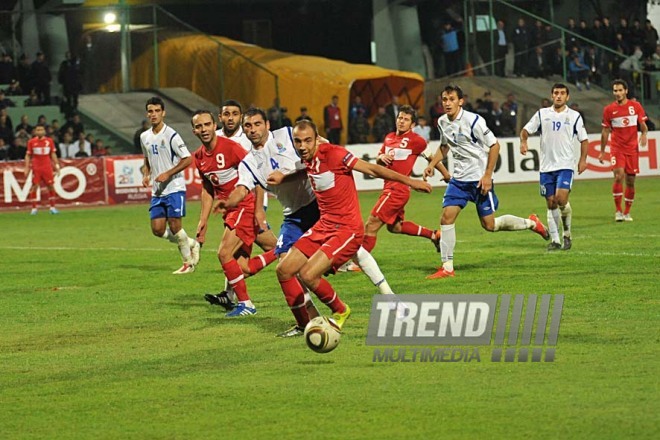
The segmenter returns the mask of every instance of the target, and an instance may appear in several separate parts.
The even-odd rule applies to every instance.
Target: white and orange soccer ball
[[[341,335],[341,331],[339,327],[333,319],[321,316],[319,316],[312,319],[306,326],[304,332],[305,341],[310,349],[318,353],[327,353],[335,349],[339,343]]]

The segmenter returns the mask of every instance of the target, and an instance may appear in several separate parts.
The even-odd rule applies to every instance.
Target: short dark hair
[[[238,107],[240,112],[242,113],[242,107],[240,103],[236,100],[232,99],[227,99],[229,100],[225,100],[220,107],[220,112],[222,112],[222,108],[226,106],[231,106]]]
[[[194,128],[193,120],[195,116],[203,114],[209,114],[214,124],[216,124],[215,116],[214,115],[210,110],[204,109],[198,109],[200,110],[196,110],[191,117],[191,124]]]
[[[301,119],[295,123],[293,129],[304,129],[310,127],[311,127],[317,136],[318,136],[318,131],[317,127],[315,123],[307,119]]]
[[[459,85],[453,84],[449,84],[443,89],[443,93],[448,93],[455,92],[457,95],[457,97],[462,100],[464,95],[462,90]]]
[[[162,110],[165,110],[165,104],[161,97],[154,96],[150,98],[146,102],[145,106],[145,110],[148,110],[148,106],[151,105],[157,105],[161,106]]]
[[[552,93],[555,89],[565,89],[568,96],[569,94],[570,96],[570,91],[568,86],[563,83],[554,83],[551,90]]]
[[[614,87],[615,85],[619,85],[623,86],[625,90],[628,90],[628,85],[626,81],[622,79],[618,78],[620,79],[616,79],[611,82],[611,87]]]
[[[256,107],[250,107],[243,115],[243,120],[244,120],[248,117],[252,117],[257,115],[261,115],[264,121],[268,121],[268,116],[267,118],[266,113],[263,109]]]
[[[417,113],[413,107],[409,105],[403,105],[398,108],[399,113],[402,113],[407,114],[411,116],[412,122],[416,123],[417,121]]]

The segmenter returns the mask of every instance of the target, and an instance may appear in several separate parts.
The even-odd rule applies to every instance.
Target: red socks
[[[401,233],[404,234],[414,236],[419,236],[424,237],[430,239],[432,238],[433,231],[429,229],[408,221],[403,221],[401,224]]]
[[[271,250],[263,253],[263,254],[253,257],[248,260],[248,268],[251,275],[255,274],[276,260],[275,249]]]
[[[246,301],[250,300],[244,278],[243,272],[235,259],[231,259],[228,263],[221,264],[225,275],[229,283],[233,288],[236,295],[239,301]]]
[[[623,185],[620,183],[614,182],[613,186],[612,187],[612,192],[616,209],[617,213],[621,211],[622,200],[623,194]]]

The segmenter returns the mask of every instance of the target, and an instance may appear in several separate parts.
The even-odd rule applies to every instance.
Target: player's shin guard
[[[283,292],[288,305],[299,327],[304,328],[310,319],[306,306],[305,296],[303,287],[296,277],[293,277],[287,280],[279,280]]]
[[[565,205],[559,207],[561,213],[561,217],[563,229],[563,235],[570,238],[571,236],[572,213],[572,209],[569,201]]]
[[[441,225],[441,238],[440,243],[441,251],[441,255],[443,266],[447,271],[451,272],[454,270],[453,265],[453,255],[456,242],[455,224],[449,225]]]
[[[414,236],[419,236],[431,239],[433,234],[433,231],[420,225],[418,225],[412,222],[406,221],[401,222],[401,233],[404,234]]]
[[[181,255],[184,263],[191,261],[191,250],[189,242],[189,238],[186,233],[184,229],[182,228],[174,235]]]
[[[240,302],[250,301],[245,282],[243,272],[238,263],[234,258],[228,262],[221,265],[229,283],[232,287],[237,297]]]
[[[330,308],[333,313],[342,313],[346,311],[346,306],[341,300],[336,293],[331,285],[325,279],[321,278],[319,283],[317,287],[313,291],[316,295],[324,304]]]
[[[363,239],[362,247],[368,252],[372,251],[376,244],[377,237],[375,236],[365,235]]]
[[[551,241],[555,243],[560,243],[559,236],[559,226],[560,216],[559,209],[548,209],[547,212],[548,231],[550,235]]]
[[[386,280],[377,263],[371,254],[362,247],[361,246],[356,255],[357,263],[363,271],[375,286],[378,287],[381,294],[394,294]]]
[[[614,182],[612,188],[612,193],[616,210],[617,212],[621,212],[622,208],[623,187],[623,183]]]
[[[494,227],[494,232],[501,231],[513,231],[530,229],[527,219],[511,215],[503,215],[494,219],[495,226]],[[534,225],[532,221],[532,226]]]
[[[635,192],[635,188],[626,187],[625,192],[625,202],[624,215],[629,214],[633,203],[634,201]]]
[[[249,272],[252,276],[257,273],[264,268],[276,260],[277,258],[275,255],[275,249],[271,250],[263,253],[263,254],[253,257],[248,260],[248,266]]]

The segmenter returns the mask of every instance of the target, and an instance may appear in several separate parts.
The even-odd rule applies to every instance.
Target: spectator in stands
[[[142,119],[141,127],[136,130],[134,134],[133,138],[134,154],[142,154],[142,150],[141,146],[140,135],[151,127],[148,119]]]
[[[58,158],[61,158],[61,151],[59,148],[59,133],[53,129],[51,125],[45,126],[46,130],[46,136],[50,137],[52,139],[55,144]]]
[[[5,96],[5,92],[2,90],[0,90],[0,108],[13,107],[15,107],[15,103],[10,99]]]
[[[442,103],[442,96],[438,95],[435,102],[429,109],[429,116],[431,120],[431,139],[436,140],[440,139],[439,132],[437,126],[438,120],[444,113],[444,107]]]
[[[12,142],[9,151],[9,160],[23,160],[25,157],[27,149],[26,146],[27,145],[23,138],[15,138]]]
[[[369,122],[365,114],[365,109],[359,109],[357,114],[349,123],[349,143],[367,143],[370,130]]]
[[[536,20],[530,32],[530,41],[533,47],[543,47],[548,41],[548,36],[544,24],[540,20]]]
[[[583,124],[585,120],[585,116],[584,113],[580,108],[578,103],[576,102],[572,102],[569,107],[580,114],[582,118]]]
[[[12,128],[11,123],[7,115],[0,115],[0,138],[3,138],[7,144],[11,144],[14,140],[14,132]]]
[[[20,123],[14,128],[14,131],[17,132],[22,129],[26,131],[26,133],[31,133],[33,128],[34,127],[29,124],[29,119],[28,115],[24,114],[25,115],[22,115],[20,119]]]
[[[374,119],[372,130],[372,134],[376,143],[382,143],[385,138],[387,134],[391,132],[390,127],[390,123],[389,118],[386,113],[385,107],[379,105],[377,113]]]
[[[547,98],[543,98],[541,102],[541,108],[546,108],[551,106],[552,104],[552,102]]]
[[[38,117],[36,125],[42,125],[47,128],[49,124],[47,122],[46,116],[42,114],[38,116]],[[55,121],[57,121],[56,119]]]
[[[13,133],[13,122],[11,118],[8,113],[8,111],[6,107],[0,107],[0,116],[2,116],[6,117],[6,123],[12,130]]]
[[[282,121],[282,114],[279,99],[275,98],[271,107],[267,110],[267,114],[270,126],[270,130],[273,131],[283,127]]]
[[[62,155],[62,157],[67,158],[74,158],[77,151],[74,145],[72,133],[71,131],[65,131],[61,137],[61,141],[58,145]]]
[[[566,33],[566,50],[570,52],[575,47],[580,47],[581,43],[578,38],[575,34],[579,34],[579,30],[577,26],[573,17],[569,17],[567,23],[566,29],[573,33]]]
[[[74,140],[78,138],[79,133],[84,131],[84,126],[82,122],[78,113],[74,113],[73,115],[67,118],[67,122],[63,125],[61,131],[65,131],[72,127]]]
[[[33,89],[30,93],[27,99],[25,100],[24,105],[26,107],[40,106],[43,105],[42,101],[40,100],[38,95],[37,92]]]
[[[581,91],[583,81],[585,84],[588,91],[590,88],[589,76],[590,74],[590,66],[587,65],[585,61],[582,53],[578,47],[573,47],[570,57],[569,65],[568,66],[570,79],[575,83],[578,90]]]
[[[595,46],[590,46],[587,50],[585,57],[585,62],[590,68],[590,77],[591,81],[599,85],[602,85],[602,76],[601,71],[602,65],[601,52]]]
[[[3,53],[0,62],[0,84],[8,84],[17,77],[17,72],[12,59],[11,55],[7,53]]]
[[[78,150],[75,154],[74,157],[77,158],[85,158],[90,156],[90,154],[85,150],[85,146],[83,145],[79,145]]]
[[[103,140],[99,139],[97,139],[94,144],[93,151],[93,156],[97,157],[104,156],[109,154],[108,149],[110,148],[105,146]]]
[[[292,125],[293,125],[291,120],[288,116],[288,109],[285,107],[281,107],[281,116],[282,126],[285,127],[292,127]]]
[[[606,44],[609,48],[613,44],[615,36],[615,30],[613,26],[610,21],[609,17],[605,16],[602,19],[605,46]]]
[[[296,123],[303,119],[306,120],[312,121],[312,118],[309,116],[307,107],[304,106],[300,108],[300,114],[296,119],[295,121]]]
[[[619,75],[629,86],[629,92],[628,97],[632,98],[636,97],[636,90],[639,86],[640,77],[643,69],[642,61],[643,53],[640,46],[635,46],[633,53],[619,65]]]
[[[8,145],[3,138],[0,138],[0,161],[5,161],[9,160],[9,147]]]
[[[51,100],[50,91],[50,84],[52,79],[50,71],[45,59],[45,55],[41,52],[36,53],[36,59],[32,64],[32,70],[34,81],[34,89],[41,102],[46,105],[50,105]]]
[[[19,63],[17,69],[18,80],[25,94],[29,94],[34,87],[34,78],[32,70],[30,61],[26,54],[22,54],[19,58]]]
[[[20,84],[18,80],[14,79],[13,78],[9,84],[9,87],[5,90],[5,94],[8,96],[15,96],[22,95],[23,91]]]
[[[535,78],[545,78],[548,74],[546,66],[546,56],[544,53],[544,47],[537,46],[530,60],[529,75]]]
[[[656,54],[656,50],[659,38],[658,31],[654,27],[651,21],[647,19],[645,22],[644,33],[644,42],[643,51],[646,57],[652,57]]]
[[[388,115],[389,121],[389,129],[388,133],[396,130],[396,121],[398,117],[399,111],[399,107],[401,106],[399,96],[393,94],[390,104],[385,106],[386,112],[387,117]]]
[[[529,56],[529,33],[524,18],[520,17],[516,27],[514,30],[512,40],[515,54],[514,63],[514,74],[519,77],[527,75],[527,63]]]
[[[324,107],[324,124],[326,136],[331,144],[339,145],[340,141],[341,133],[343,129],[343,125],[341,117],[341,111],[338,105],[338,96],[334,95],[332,98],[331,103]],[[273,130],[272,125],[271,126],[271,130]]]
[[[462,108],[467,111],[474,112],[474,108],[472,104],[469,101],[469,95],[466,93],[464,93],[463,96],[463,103]]]
[[[640,19],[635,19],[630,29],[630,43],[633,47],[638,46],[643,49],[645,45],[645,41],[646,37],[644,28],[641,27]]]
[[[77,139],[74,143],[74,151],[78,152],[82,151],[88,155],[83,157],[91,156],[92,151],[91,148],[91,143],[86,139],[86,135],[84,132],[80,132]],[[76,152],[74,157],[80,157]]]
[[[501,107],[503,112],[506,110],[507,114],[504,122],[511,122],[513,129],[513,134],[517,133],[517,118],[519,111],[519,105],[513,92],[510,92],[507,96],[506,102],[503,102]]]
[[[623,34],[619,32],[615,33],[615,37],[613,45],[613,49],[623,55],[629,55],[631,51],[630,44],[629,46],[628,40],[626,40]]]
[[[502,129],[501,119],[502,115],[502,111],[498,102],[494,101],[492,105],[489,117],[490,117],[489,121],[490,121],[488,126],[497,137],[503,136]]]
[[[349,122],[356,118],[360,112],[366,117],[369,118],[369,112],[367,107],[362,102],[361,96],[357,95],[354,99],[349,109]]]
[[[420,136],[425,139],[427,143],[430,141],[431,132],[431,128],[428,124],[427,119],[423,116],[419,115],[417,119],[417,124],[413,127],[412,131]]]
[[[445,72],[446,76],[451,76],[461,71],[461,61],[459,40],[458,33],[458,29],[454,27],[453,23],[450,21],[446,21],[444,25],[444,31],[441,36],[442,42],[442,47],[445,64]]]
[[[82,77],[80,64],[80,60],[69,52],[66,52],[65,59],[60,65],[58,73],[58,82],[62,85],[64,101],[62,102],[61,111],[66,114],[69,114],[77,111],[78,105],[78,97],[82,89]]]
[[[506,56],[508,52],[508,38],[505,31],[505,24],[503,20],[497,20],[497,29],[494,37],[495,41],[495,74],[501,77],[505,77],[505,62]]]
[[[580,41],[582,47],[587,47],[591,45],[591,43],[584,40],[588,40],[595,41],[594,31],[590,28],[585,20],[581,19],[579,22],[579,27],[578,31],[579,35],[584,39]]]

